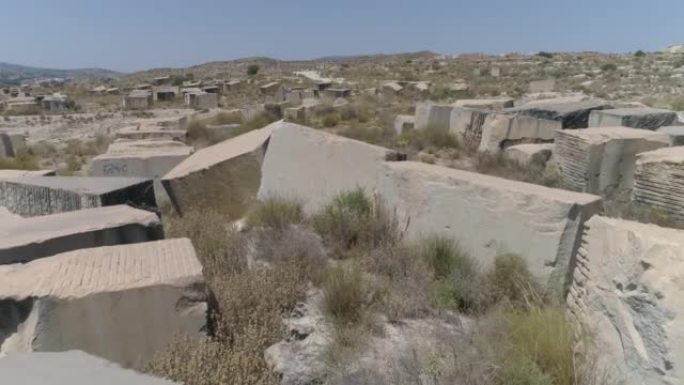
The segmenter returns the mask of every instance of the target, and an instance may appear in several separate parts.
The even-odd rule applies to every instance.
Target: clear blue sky
[[[140,70],[155,67],[176,67],[251,56],[267,56],[284,59],[316,58],[322,56],[431,50],[442,53],[485,52],[489,53],[594,50],[608,52],[627,52],[639,49],[656,50],[670,44],[684,42],[684,0],[363,0],[255,0],[249,1],[207,0],[0,0],[0,61],[56,68],[102,67],[124,71]]]

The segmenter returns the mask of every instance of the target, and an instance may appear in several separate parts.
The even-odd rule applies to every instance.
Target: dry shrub
[[[300,224],[304,223],[306,219],[303,210],[301,203],[299,201],[275,197],[271,197],[257,203],[250,211],[247,218],[247,223],[253,226],[268,227],[280,230],[284,229],[291,225]]]
[[[365,305],[365,283],[360,269],[354,265],[349,266],[338,266],[330,268],[325,274],[322,285],[323,293],[323,308],[326,314],[337,324],[348,324],[355,323],[362,319]]]
[[[397,243],[401,239],[402,233],[396,214],[390,211],[379,197],[369,198],[363,189],[359,188],[355,190],[338,194],[334,199],[312,218],[314,228],[328,243],[338,257],[346,257],[360,250],[368,250],[385,245]]]
[[[210,303],[210,338],[203,340],[180,339],[154,359],[147,369],[152,373],[191,385],[219,385],[228,383],[249,384],[274,384],[278,381],[267,367],[263,356],[264,350],[284,337],[283,317],[291,311],[297,302],[304,299],[311,281],[317,281],[321,268],[320,259],[304,251],[293,255],[279,255],[268,268],[247,269],[246,245],[249,241],[244,234],[236,233],[228,228],[224,217],[210,212],[190,211],[181,218],[168,214],[164,218],[168,236],[176,237],[185,236],[190,237],[204,266],[204,270],[212,295]]]
[[[422,240],[419,246],[422,259],[430,266],[434,280],[432,284],[432,300],[437,307],[466,312],[476,312],[481,310],[484,306],[486,294],[482,285],[479,268],[471,258],[451,239],[440,236],[431,236]]]
[[[12,158],[0,158],[0,169],[6,169],[29,170],[38,170],[40,167],[37,157],[27,154],[21,154],[17,156]]]
[[[523,166],[514,161],[510,161],[503,157],[503,152],[494,154],[488,153],[478,153],[475,158],[475,167],[477,171],[481,173],[524,182],[555,188],[560,187],[560,173],[557,167],[551,165],[547,166],[546,160],[541,158],[534,158],[528,165]]]
[[[448,127],[431,124],[421,129],[408,130],[403,132],[395,139],[395,145],[400,148],[405,147],[413,148],[418,151],[428,150],[451,149],[461,149],[462,145],[457,136],[449,132]]]
[[[512,254],[499,255],[495,258],[494,267],[487,275],[487,290],[492,302],[500,302],[505,301],[516,306],[530,307],[536,305],[541,305],[543,296],[541,292],[541,289],[528,269],[526,261],[518,255]]]

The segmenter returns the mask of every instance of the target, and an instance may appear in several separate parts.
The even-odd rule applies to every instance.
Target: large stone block
[[[669,136],[671,140],[671,144],[674,146],[680,146],[684,145],[684,126],[665,126],[661,127],[656,130],[658,132],[663,133]]]
[[[162,178],[162,183],[176,210],[181,214],[194,206],[204,206],[236,218],[242,217],[255,199],[262,173],[261,168],[265,152],[274,124],[261,129],[252,131],[198,151],[176,166]]]
[[[389,204],[396,208],[402,223],[409,223],[408,236],[415,239],[430,234],[440,234],[457,240],[464,249],[484,267],[492,266],[496,255],[507,253],[519,254],[526,260],[532,273],[553,292],[560,295],[568,285],[583,223],[601,209],[601,199],[596,196],[555,189],[474,173],[415,162],[394,162],[385,164],[384,176],[375,188]]]
[[[527,166],[532,163],[538,162],[539,163],[544,164],[551,158],[554,147],[554,143],[541,143],[537,144],[521,144],[508,147],[504,152],[504,156],[507,160],[512,161],[522,166]]]
[[[93,159],[89,172],[90,176],[111,177],[139,177],[150,178],[154,180],[155,197],[158,204],[169,200],[161,184],[161,178],[182,161],[193,153],[193,148],[177,141],[159,140],[124,141],[119,140],[110,145],[106,154],[99,155]]]
[[[139,367],[171,342],[179,334],[198,336],[206,326],[207,295],[201,266],[189,239],[173,239],[137,244],[86,249],[64,253],[23,264],[0,266],[0,354],[10,354],[32,352],[58,352],[76,349],[108,359],[127,367]]]
[[[670,147],[642,153],[637,155],[634,179],[633,200],[659,210],[684,224],[684,147]]]
[[[556,152],[561,170],[562,184],[567,188],[612,197],[617,197],[629,192],[633,188],[636,154],[668,146],[670,141],[667,135],[648,130],[636,129],[624,127],[600,127],[580,130],[558,130],[555,145]]]
[[[399,115],[395,117],[394,126],[395,133],[399,135],[406,131],[413,130],[415,127],[415,117],[408,115]]]
[[[25,136],[20,134],[16,134],[0,133],[0,158],[7,157],[14,157],[23,153],[27,151]]]
[[[128,369],[124,369],[113,363],[80,351],[70,351],[58,353],[42,353],[20,354],[7,357],[0,359],[0,368],[3,378],[8,384],[35,385],[89,385],[93,384],[108,385],[180,385],[168,380],[157,378]]]
[[[141,178],[74,177],[52,177],[21,177],[9,179],[0,179],[0,204],[16,214],[26,217],[38,216],[78,210],[88,208],[125,204],[141,208],[156,208],[152,180]]]
[[[668,110],[651,108],[618,108],[620,109],[596,110],[592,111],[589,118],[589,127],[600,127],[621,126],[654,130],[663,126],[669,126],[677,122],[677,116],[676,112]]]
[[[562,128],[561,122],[545,119],[539,119],[534,117],[522,115],[512,115],[496,113],[492,113],[487,116],[482,127],[482,137],[477,151],[495,153],[500,151],[511,145],[523,143],[529,143],[548,142],[553,140],[556,131]]]
[[[581,101],[567,100],[564,98],[557,98],[530,102],[521,106],[504,110],[510,112],[516,112],[522,115],[526,115],[542,119],[554,120],[562,122],[562,128],[588,128],[589,120],[590,111],[608,109],[613,107],[608,102],[598,99],[583,100]]]
[[[450,120],[449,131],[462,139],[465,146],[469,149],[475,150],[479,147],[482,137],[482,127],[484,124],[487,117],[491,112],[486,110],[462,107],[456,107],[451,111]]]
[[[598,354],[595,367],[600,370],[610,369],[620,382],[629,385],[667,385],[684,383],[684,357],[684,261],[684,231],[633,222],[596,216],[588,221],[578,256],[573,283],[567,299],[571,317],[588,331]]]
[[[450,104],[420,103],[416,105],[415,114],[415,129],[423,129],[429,126],[438,127],[448,131],[451,115],[451,111],[453,110],[454,106]]]
[[[358,186],[363,187],[375,185],[385,161],[401,159],[401,155],[393,151],[359,141],[330,134],[312,128],[290,123],[280,122],[272,125],[273,132],[263,166],[261,184],[258,195],[259,199],[275,196],[301,199],[307,212],[314,212],[326,204],[338,193],[351,190]]]
[[[64,213],[28,218],[7,217],[0,213],[0,264],[23,263],[64,252],[84,248],[143,242],[162,239],[163,232],[157,215],[151,212],[120,205],[81,210]]]

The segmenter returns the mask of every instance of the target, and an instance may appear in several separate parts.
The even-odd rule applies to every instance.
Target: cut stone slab
[[[448,130],[450,122],[451,114],[455,105],[447,104],[423,103],[419,103],[416,105],[415,116],[415,129],[423,129],[429,126],[444,128],[444,130]]]
[[[554,140],[556,130],[562,129],[562,124],[557,121],[545,119],[539,119],[534,117],[522,115],[512,115],[496,113],[492,113],[487,116],[482,127],[482,137],[477,151],[484,152],[496,153],[513,144],[546,142]]]
[[[613,370],[619,382],[629,385],[666,385],[683,383],[684,359],[684,263],[684,231],[664,228],[630,221],[594,216],[587,224],[577,260],[573,284],[567,299],[571,319],[588,329],[598,354],[596,368]]]
[[[669,126],[677,122],[677,116],[676,112],[670,110],[650,108],[618,108],[620,109],[598,110],[592,111],[589,118],[589,127],[600,127],[621,126],[654,130],[663,126]]]
[[[25,217],[30,217],[78,210],[88,208],[125,204],[140,208],[156,209],[152,180],[143,178],[74,177],[53,177],[21,177],[9,179],[0,179],[0,205],[5,207],[15,214]]]
[[[453,105],[457,107],[463,107],[479,109],[496,110],[501,110],[505,108],[510,108],[514,106],[514,99],[510,98],[498,98],[494,99],[465,99],[457,100]]]
[[[415,117],[410,115],[399,115],[395,117],[394,125],[394,129],[397,134],[401,134],[402,133],[411,130],[415,128]]]
[[[637,154],[669,146],[669,139],[667,135],[649,130],[638,129],[623,127],[599,127],[579,130],[558,130],[555,142],[556,153],[561,170],[561,182],[564,187],[577,191],[581,191],[613,197],[618,197],[631,191],[634,181],[634,172]]]
[[[637,155],[634,179],[635,183],[633,193],[634,201],[650,206],[684,223],[684,147],[670,147],[642,153]]]
[[[290,123],[281,122],[272,125],[273,132],[263,164],[261,184],[258,194],[258,199],[265,199],[273,196],[287,198],[302,199],[306,213],[313,213],[328,203],[335,195],[361,187],[374,185],[385,161],[406,159],[404,155],[391,150],[355,140],[334,135],[308,127]]]
[[[201,266],[190,240],[184,238],[126,245],[101,247],[68,252],[22,264],[0,266],[0,353],[9,355],[36,351],[43,352],[57,352],[77,349],[116,362],[125,367],[139,367],[150,360],[153,355],[170,344],[179,333],[198,337],[206,326],[207,294]]]
[[[0,158],[7,157],[14,157],[21,154],[25,153],[27,149],[25,136],[21,134],[16,134],[0,133]]]
[[[100,177],[137,177],[152,178],[154,182],[155,198],[158,204],[169,200],[161,184],[161,178],[182,161],[192,154],[193,148],[176,141],[160,140],[142,140],[140,141],[118,141],[111,144],[106,154],[99,155],[92,160],[89,175]]]
[[[163,232],[157,214],[123,205],[89,209],[29,218],[6,218],[0,211],[0,264],[23,263],[76,249],[151,241],[163,238]]]
[[[684,126],[664,126],[657,129],[657,132],[666,134],[670,137],[672,146],[680,146],[684,145]]]
[[[175,208],[181,215],[192,207],[204,205],[236,219],[240,219],[255,200],[262,174],[261,167],[272,130],[280,123],[275,123],[261,129],[255,130],[198,151],[176,166],[162,178],[162,183]]]
[[[476,149],[479,147],[482,137],[482,127],[484,124],[487,117],[491,112],[486,110],[462,107],[456,107],[451,111],[449,130],[452,134],[459,136],[463,141],[466,148],[471,149]]]
[[[554,147],[554,143],[540,143],[538,144],[520,144],[511,146],[505,149],[504,153],[504,157],[510,161],[512,161],[522,166],[526,166],[534,162],[538,162],[544,164],[549,160],[552,155]]]
[[[59,353],[42,353],[20,354],[7,357],[0,359],[0,371],[8,384],[34,385],[88,385],[92,384],[105,385],[180,385],[180,384],[123,368],[111,362],[80,351],[73,350]]]
[[[53,170],[20,170],[8,169],[0,170],[0,179],[8,179],[20,177],[33,176],[31,177],[40,176],[55,176],[56,172]]]
[[[391,207],[395,207],[401,223],[408,223],[407,237],[417,239],[432,234],[439,234],[457,240],[463,248],[485,268],[493,266],[495,256],[505,253],[514,253],[524,258],[530,270],[551,292],[561,296],[570,284],[570,277],[582,227],[587,219],[601,210],[601,197],[551,188],[417,162],[386,162],[383,178],[375,188]]]
[[[594,110],[601,110],[613,108],[608,102],[598,99],[594,99],[579,101],[569,101],[564,98],[557,98],[530,102],[524,105],[504,110],[504,111],[526,115],[542,119],[556,120],[562,122],[562,128],[566,129],[571,128],[588,128],[590,112]]]

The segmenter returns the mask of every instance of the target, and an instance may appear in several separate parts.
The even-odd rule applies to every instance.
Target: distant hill
[[[117,79],[123,75],[118,72],[105,69],[95,68],[73,69],[60,69],[40,68],[0,62],[0,85],[17,85],[24,81],[48,78],[83,79],[99,79],[110,78]]]

